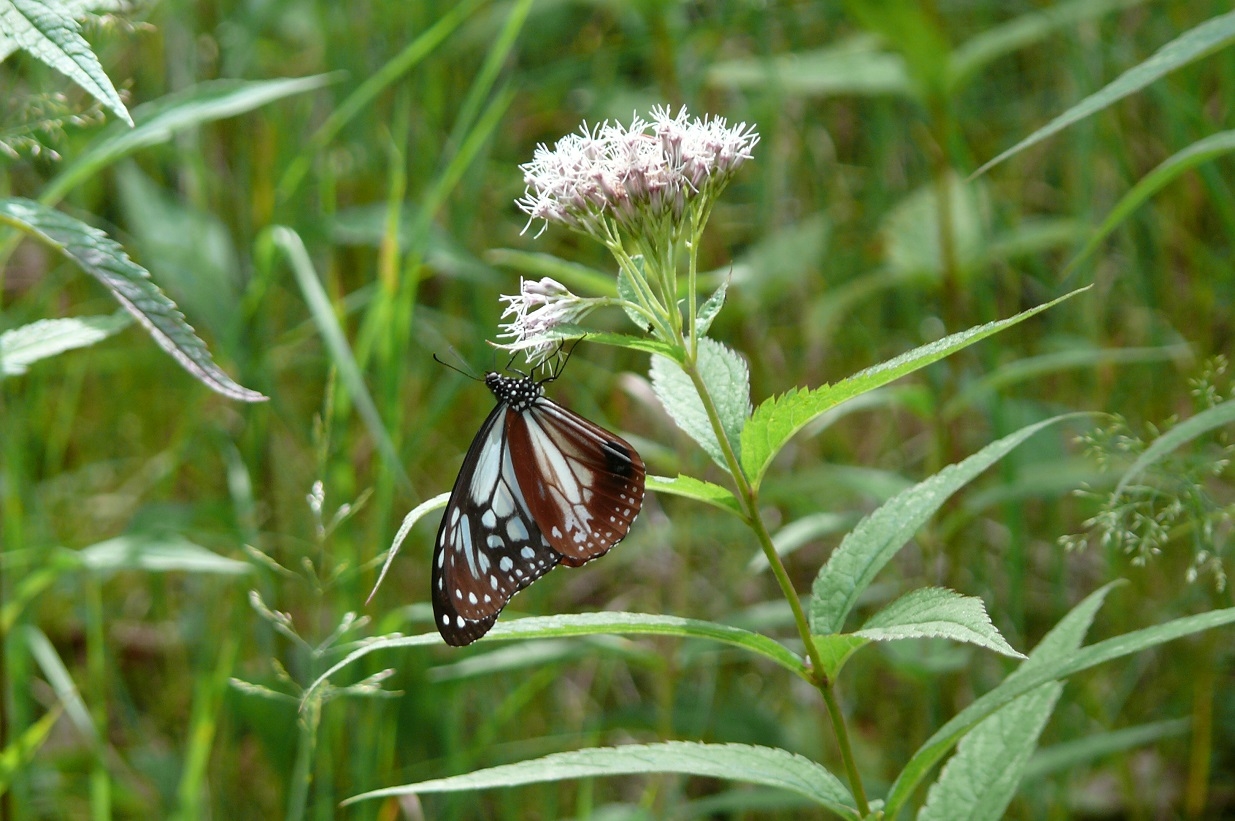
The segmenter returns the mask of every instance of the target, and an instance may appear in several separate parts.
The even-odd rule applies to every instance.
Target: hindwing
[[[540,398],[520,415],[507,418],[507,437],[523,495],[535,520],[550,545],[560,554],[564,563],[576,567],[603,554],[625,537],[642,506],[645,484],[645,464],[627,441],[548,399]]]

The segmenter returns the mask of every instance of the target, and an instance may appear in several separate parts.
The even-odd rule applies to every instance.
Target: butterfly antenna
[[[437,362],[461,374],[470,379],[482,382],[481,378],[470,372],[447,362],[434,353],[432,358]],[[450,351],[466,366],[466,362],[453,347],[449,347]]]

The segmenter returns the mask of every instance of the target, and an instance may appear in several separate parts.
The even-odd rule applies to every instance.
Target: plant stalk
[[[823,697],[828,710],[853,795],[860,815],[867,816],[870,811],[860,776],[854,760],[844,719],[835,698],[832,682],[826,677],[821,657],[811,635],[809,624],[796,591],[773,544],[759,510],[757,492],[750,484],[743,471],[719,418],[719,414],[697,367],[697,359],[679,338],[678,342],[686,352],[686,361],[681,365],[697,391],[735,483],[747,521],[753,528],[780,587],[792,610],[795,622],[812,666],[812,678]]]

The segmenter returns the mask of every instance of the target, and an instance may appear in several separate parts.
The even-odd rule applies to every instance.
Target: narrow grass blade
[[[27,727],[0,752],[0,797],[9,790],[14,775],[32,761],[46,740],[62,713],[62,709],[58,707],[48,711],[37,721]]]
[[[653,744],[587,749],[554,754],[538,759],[500,766],[452,777],[430,780],[367,792],[344,800],[344,805],[375,798],[404,795],[466,791],[603,776],[664,773],[675,773],[750,783],[780,788],[806,797],[844,818],[855,821],[859,818],[852,797],[839,779],[815,762],[781,749],[742,744],[706,744],[691,742],[671,741]]]
[[[1025,771],[1023,780],[1027,781],[1077,769],[1109,756],[1152,744],[1164,739],[1186,734],[1191,726],[1190,719],[1184,718],[1154,722],[1091,735],[1073,741],[1061,743],[1040,750],[1030,761]]]
[[[1102,89],[1081,101],[1044,126],[981,166],[972,176],[978,176],[1008,158],[1132,94],[1173,71],[1207,56],[1235,39],[1235,11],[1209,20],[1182,34],[1161,48],[1147,60],[1128,70]]]
[[[27,625],[22,628],[29,651],[54,691],[67,716],[83,738],[95,747],[103,743],[93,718],[67,668],[55,648],[45,634],[36,627]]]
[[[371,601],[380,586],[412,527],[423,517],[434,510],[445,507],[449,499],[450,493],[446,492],[429,499],[417,506],[405,516],[392,542],[373,588],[366,600],[366,604]]]
[[[1128,485],[1138,477],[1150,466],[1181,446],[1212,430],[1235,423],[1235,400],[1228,401],[1205,410],[1171,428],[1154,440],[1127,470],[1112,495],[1112,500],[1118,497]]]
[[[117,301],[138,320],[160,347],[174,358],[189,373],[208,387],[232,399],[249,402],[265,401],[268,397],[237,384],[215,364],[206,345],[196,334],[172,301],[154,284],[148,271],[132,261],[122,247],[101,231],[38,202],[21,198],[0,199],[0,223],[9,224],[34,237],[79,266],[109,289]]]
[[[410,488],[411,483],[371,396],[329,299],[319,280],[304,244],[297,233],[288,227],[274,226],[270,235],[273,242],[286,256],[313,319],[342,381],[392,475],[396,477],[403,488]]]
[[[1043,7],[984,30],[956,48],[952,54],[950,69],[950,82],[954,92],[991,62],[1003,56],[1043,41],[1061,30],[1073,29],[1080,24],[1112,12],[1129,8],[1142,4],[1146,0],[1075,0]]]
[[[1235,151],[1235,131],[1228,130],[1208,136],[1178,152],[1163,162],[1135,184],[1116,204],[1084,246],[1067,266],[1066,271],[1070,271],[1094,252],[1108,236],[1140,206],[1156,193],[1185,172],[1211,160]]]
[[[199,677],[195,684],[192,711],[189,722],[188,743],[177,789],[178,810],[171,821],[191,821],[210,815],[202,810],[207,806],[206,795],[207,772],[214,741],[223,712],[223,700],[229,688],[229,680],[237,658],[239,639],[235,634],[225,634],[222,639],[214,669],[210,674]]]
[[[287,200],[301,183],[312,162],[312,153],[327,145],[338,133],[382,92],[426,58],[478,8],[483,4],[484,0],[464,0],[453,5],[444,16],[401,49],[399,53],[373,73],[339,104],[321,126],[308,139],[309,153],[298,156],[289,166],[278,186],[279,200]]]

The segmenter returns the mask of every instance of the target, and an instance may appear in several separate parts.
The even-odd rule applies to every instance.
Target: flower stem
[[[682,367],[696,389],[735,483],[745,519],[755,532],[775,577],[791,607],[795,623],[811,664],[811,677],[825,701],[859,814],[865,817],[870,811],[860,776],[854,760],[846,726],[833,690],[834,685],[825,674],[821,656],[811,634],[809,625],[799,597],[775,548],[760,512],[757,492],[745,475],[722,424],[717,410],[699,370],[697,356],[679,338],[679,343],[687,353]]]

